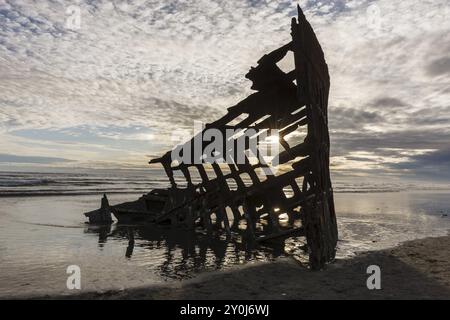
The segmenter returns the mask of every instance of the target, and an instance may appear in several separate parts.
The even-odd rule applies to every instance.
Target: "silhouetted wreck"
[[[211,157],[210,143],[201,139],[201,153],[181,154],[186,161],[175,161],[173,150],[149,162],[162,165],[171,185],[168,189],[155,189],[135,201],[112,206],[107,205],[107,200],[103,200],[101,209],[85,213],[93,223],[109,209],[121,223],[143,222],[197,228],[211,233],[222,229],[227,236],[243,230],[256,242],[295,234],[306,236],[311,268],[318,269],[334,258],[338,235],[329,167],[329,140],[327,110],[330,84],[328,69],[323,52],[312,28],[298,6],[298,19],[292,18],[291,42],[262,57],[256,66],[247,73],[246,78],[252,81],[252,89],[257,91],[229,109],[227,114],[213,123],[207,124],[205,128],[184,145],[193,148],[207,130],[214,129],[224,134],[228,128],[244,134],[251,129],[259,133],[273,129],[277,130],[282,151],[276,156],[280,170],[276,173],[270,173],[271,168],[262,157],[256,157],[258,162],[250,161],[248,151],[253,142],[257,144],[257,154],[262,146],[257,135],[247,136],[243,150],[233,149],[239,134],[228,139],[221,150],[214,149],[213,159],[226,160],[212,162],[209,169],[204,161],[206,152]],[[286,74],[276,64],[292,51],[296,68]],[[178,186],[174,177],[176,171],[181,172],[186,182],[185,188]],[[303,131],[306,137],[296,143],[286,139],[288,135],[294,135]],[[200,177],[200,183],[194,182],[191,173],[194,169]],[[209,178],[207,170],[213,171],[215,178]],[[265,174],[258,173],[262,169]]]

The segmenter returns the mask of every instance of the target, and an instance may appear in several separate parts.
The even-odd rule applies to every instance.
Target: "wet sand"
[[[0,299],[27,297],[68,298],[72,295],[83,298],[140,298],[169,299],[196,298],[267,299],[349,298],[372,297],[389,298],[391,293],[395,297],[428,297],[448,297],[448,285],[441,283],[447,269],[448,239],[444,237],[434,245],[420,240],[406,244],[392,253],[386,248],[393,248],[406,241],[447,235],[450,228],[450,199],[448,190],[427,192],[337,193],[335,199],[338,214],[339,236],[337,262],[324,271],[317,273],[306,270],[290,257],[301,258],[302,239],[290,239],[286,242],[252,248],[240,241],[230,242],[221,237],[193,236],[188,232],[175,229],[169,232],[164,228],[111,225],[103,227],[85,225],[81,213],[98,207],[99,197],[95,195],[84,196],[18,197],[1,198],[0,213]],[[382,267],[382,291],[370,293],[366,288],[366,267],[375,263]],[[82,291],[68,290],[66,282],[68,276],[66,270],[69,265],[78,265],[81,269]],[[117,203],[136,198],[135,194],[123,195],[111,195],[111,203]],[[415,279],[419,279],[416,287],[410,288]],[[423,291],[420,286],[432,288]],[[434,279],[443,276],[440,281]]]
[[[293,259],[289,258],[280,259],[272,263],[257,263],[224,271],[208,273],[191,280],[172,283],[166,286],[153,286],[114,291],[87,293],[71,296],[45,296],[39,298],[102,299],[262,299],[450,299],[450,236],[429,238],[406,242],[392,249],[359,254],[355,258],[340,260],[328,266],[326,270],[314,272],[306,269]],[[366,286],[367,275],[366,270],[369,265],[378,265],[381,269],[381,290],[368,290]]]

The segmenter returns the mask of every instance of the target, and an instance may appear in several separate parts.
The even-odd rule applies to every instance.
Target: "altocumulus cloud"
[[[264,53],[289,41],[290,17],[294,16],[296,1],[243,0],[215,0],[55,1],[0,0],[0,152],[34,156],[52,156],[56,149],[62,158],[96,162],[114,159],[119,163],[145,163],[145,154],[156,154],[171,145],[170,130],[191,128],[193,120],[208,121],[224,113],[226,109],[250,93],[243,75]],[[444,151],[450,136],[450,98],[449,85],[450,19],[447,0],[376,1],[352,0],[348,1],[299,1],[313,25],[324,48],[331,72],[330,127],[332,134],[335,169],[346,171],[346,159],[368,174],[396,171],[405,175],[405,170],[391,163],[410,163],[408,174],[414,175],[425,162],[416,156]]]
[[[51,164],[68,162],[72,162],[71,160],[62,158],[53,157],[31,156],[22,156],[7,154],[0,154],[0,162],[4,163],[8,163],[41,164]]]
[[[428,153],[411,157],[411,161],[402,162],[394,164],[389,164],[393,169],[398,170],[412,171],[416,176],[423,177],[431,177],[435,180],[445,181],[448,182],[450,178],[450,174],[449,170],[450,166],[450,148],[448,145],[446,149],[439,150],[432,152]]]

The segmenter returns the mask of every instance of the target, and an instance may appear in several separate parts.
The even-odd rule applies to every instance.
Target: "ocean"
[[[304,243],[302,238],[292,238],[285,242],[255,247],[237,239],[230,241],[220,237],[214,238],[184,230],[173,230],[161,227],[123,226],[115,223],[111,226],[99,227],[89,226],[83,213],[99,207],[101,195],[107,193],[111,204],[134,200],[151,189],[166,186],[168,182],[161,170],[90,170],[86,169],[55,173],[29,172],[0,172],[0,297],[13,297],[43,295],[65,295],[76,294],[79,290],[69,290],[66,285],[68,266],[75,265],[81,267],[81,290],[103,292],[109,290],[179,281],[197,276],[201,273],[255,263],[269,263],[277,259],[295,259],[303,262],[300,248]],[[424,237],[446,235],[450,229],[450,190],[446,188],[426,187],[402,183],[384,183],[344,182],[337,179],[334,183],[335,199],[339,230],[337,260],[348,259],[361,252],[388,248],[405,241]]]

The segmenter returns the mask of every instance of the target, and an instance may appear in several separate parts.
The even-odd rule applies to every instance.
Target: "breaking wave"
[[[132,172],[112,172],[74,173],[18,173],[0,172],[0,197],[48,196],[71,195],[85,195],[107,193],[144,193],[153,188],[164,186],[166,183],[163,175],[158,172],[145,172],[144,174]]]
[[[105,193],[112,194],[143,194],[155,188],[167,188],[169,181],[162,170],[122,171],[91,170],[87,172],[78,173],[50,173],[28,172],[24,173],[14,172],[0,172],[0,197],[56,196],[79,195],[96,195]],[[424,186],[423,184],[419,187],[413,184],[397,183],[380,183],[350,182],[334,181],[334,193],[369,193],[396,192],[412,190],[450,190],[449,187]],[[194,182],[198,179],[193,176]]]

